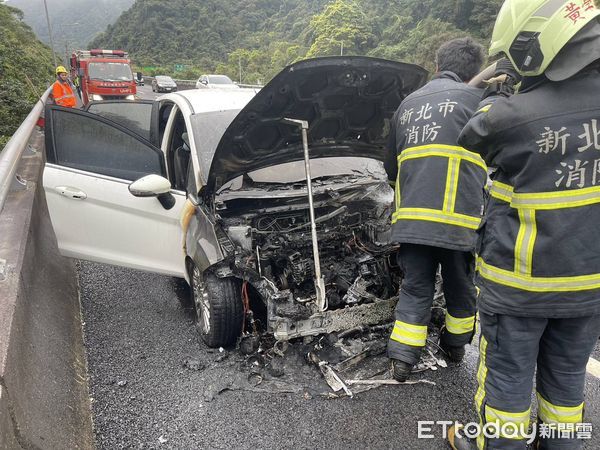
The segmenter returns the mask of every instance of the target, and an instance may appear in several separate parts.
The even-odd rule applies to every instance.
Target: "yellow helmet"
[[[518,72],[525,76],[536,76],[542,74],[563,47],[583,28],[600,14],[600,10],[595,7],[594,0],[506,0],[503,5],[497,17],[493,32],[490,48],[490,56],[503,52],[511,61]]]
[[[61,73],[67,73],[68,75],[68,71],[65,68],[64,66],[57,66],[55,71],[56,75],[57,75]]]

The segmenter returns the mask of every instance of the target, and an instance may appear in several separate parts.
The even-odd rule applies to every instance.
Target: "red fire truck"
[[[89,51],[79,50],[71,54],[70,62],[72,73],[77,75],[84,105],[93,101],[117,99],[126,99],[135,100],[136,84],[134,80],[127,52],[120,50],[110,50],[94,49]]]

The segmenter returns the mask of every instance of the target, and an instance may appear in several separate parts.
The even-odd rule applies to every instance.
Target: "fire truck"
[[[70,59],[71,71],[78,78],[82,99],[84,104],[94,101],[121,99],[135,100],[136,84],[134,80],[127,52],[120,50],[111,50],[93,49],[91,50],[80,50],[73,52]]]

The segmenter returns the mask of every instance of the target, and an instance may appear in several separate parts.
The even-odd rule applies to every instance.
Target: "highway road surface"
[[[101,449],[134,448],[169,449],[222,448],[291,448],[300,449],[331,448],[408,449],[415,450],[446,449],[441,427],[432,428],[433,439],[418,439],[418,421],[458,420],[464,423],[476,420],[472,404],[476,383],[477,347],[469,347],[465,363],[461,366],[425,372],[415,377],[436,383],[382,387],[347,398],[327,399],[330,391],[316,368],[305,364],[298,346],[286,352],[287,361],[277,375],[264,371],[257,360],[230,349],[222,351],[207,349],[199,340],[194,327],[192,306],[185,283],[169,277],[81,261],[78,267],[84,318],[97,446]],[[600,377],[597,363],[593,363],[588,377],[586,416],[595,429],[593,440],[587,442],[586,449],[597,448],[600,430]],[[600,358],[598,349],[594,357]]]

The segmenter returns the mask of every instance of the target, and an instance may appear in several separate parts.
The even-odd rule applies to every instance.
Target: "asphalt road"
[[[154,99],[163,94],[156,93],[152,91],[151,83],[147,82],[144,86],[137,86],[137,96],[141,99]]]
[[[147,82],[144,86],[137,86],[137,94],[138,98],[143,99],[155,99],[159,97],[160,95],[164,95],[166,93],[161,93],[153,92],[152,89],[151,82]]]
[[[285,375],[257,385],[258,378],[251,379],[255,362],[234,349],[222,352],[207,349],[198,339],[195,331],[189,294],[185,286],[171,278],[93,263],[82,262],[78,264],[97,447],[101,449],[137,448],[155,449],[230,448],[313,448],[428,449],[447,448],[441,437],[441,429],[434,429],[436,440],[417,439],[417,421],[456,420],[467,422],[476,419],[471,406],[475,387],[476,348],[469,348],[465,365],[423,373],[420,377],[437,383],[405,386],[385,386],[347,398],[328,399],[323,394],[329,392],[318,369],[305,364],[300,356],[288,351],[287,355],[294,363],[284,367]],[[588,397],[587,416],[600,433],[599,380],[590,376],[588,380]]]

